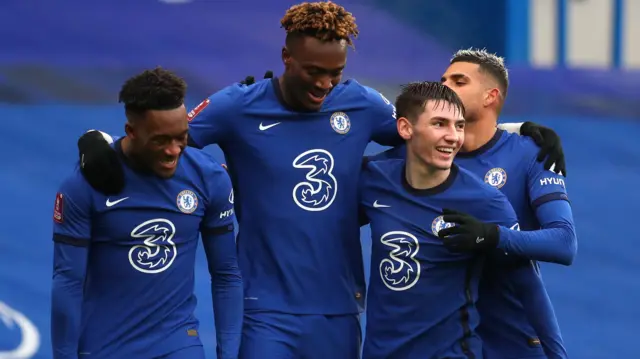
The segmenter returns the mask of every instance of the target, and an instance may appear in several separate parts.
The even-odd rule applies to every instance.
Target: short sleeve
[[[209,232],[222,232],[233,231],[235,218],[234,205],[234,194],[230,178],[225,169],[211,158],[212,162],[208,164],[205,179],[209,198],[208,202],[208,206],[205,211],[205,215],[201,230]]]
[[[527,175],[527,184],[531,206],[534,210],[541,206],[541,205],[550,201],[559,200],[569,201],[566,189],[565,181],[564,177],[549,170],[545,170],[542,163],[535,160],[535,157],[529,167]]]
[[[215,93],[203,101],[188,113],[189,127],[189,135],[193,143],[198,147],[202,148],[212,144],[218,144],[224,140],[229,130],[229,118],[236,115],[242,106],[242,103],[244,91],[242,85],[236,84],[225,88]]]
[[[371,119],[373,122],[372,134],[370,140],[374,141],[379,144],[386,146],[395,146],[403,143],[402,138],[398,135],[396,120],[396,108],[386,97],[376,90],[365,86],[366,95],[371,107],[370,106]]]
[[[85,246],[89,243],[91,236],[92,191],[80,173],[79,169],[76,169],[73,174],[66,179],[61,185],[55,197],[53,215],[53,238],[55,242],[65,243],[76,246]]]

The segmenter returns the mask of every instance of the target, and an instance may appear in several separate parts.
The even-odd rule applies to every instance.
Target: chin
[[[448,162],[436,161],[431,164],[433,168],[437,169],[438,170],[447,170],[451,169],[453,162]]]
[[[308,110],[309,111],[319,111],[321,108],[324,102],[318,104],[318,103],[305,102],[303,105],[304,109]]]
[[[154,171],[157,176],[166,179],[168,179],[174,176],[176,171],[175,169],[173,170],[167,171],[169,170],[159,170],[157,169]]]

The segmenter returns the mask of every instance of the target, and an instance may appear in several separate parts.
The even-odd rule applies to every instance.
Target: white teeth
[[[439,148],[435,148],[440,152],[447,153],[453,153],[453,148],[441,147],[437,147]]]

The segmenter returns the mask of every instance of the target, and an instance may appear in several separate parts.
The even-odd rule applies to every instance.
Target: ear
[[[282,47],[281,56],[282,60],[284,65],[285,65],[285,68],[288,68],[291,62],[291,55],[289,51],[286,46],[284,46]]]
[[[397,129],[400,136],[405,140],[410,140],[413,134],[413,126],[411,122],[405,117],[399,117],[397,120]]]
[[[136,135],[135,127],[131,124],[128,122],[126,122],[125,125],[125,132],[126,136],[132,139],[135,139]]]
[[[488,107],[499,103],[500,99],[500,90],[497,88],[490,88],[485,94],[483,106]]]

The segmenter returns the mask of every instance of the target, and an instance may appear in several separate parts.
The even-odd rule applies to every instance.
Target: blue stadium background
[[[40,1],[32,0],[3,0],[0,5],[0,151],[4,156],[0,184],[0,358],[50,358],[49,303],[52,263],[51,220],[54,194],[61,179],[71,170],[77,157],[76,138],[89,128],[99,128],[118,135],[123,129],[123,114],[115,99],[120,85],[126,78],[144,68],[160,65],[174,70],[186,78],[190,86],[189,105],[194,105],[204,96],[251,73],[260,76],[266,69],[281,70],[279,57],[283,34],[278,21],[293,0],[168,1],[146,0]],[[563,138],[568,160],[568,184],[579,235],[579,254],[572,268],[543,264],[543,274],[556,309],[571,358],[582,359],[637,358],[638,322],[640,318],[640,261],[636,223],[640,210],[640,146],[636,145],[640,134],[640,71],[621,67],[618,55],[610,67],[576,68],[564,62],[564,56],[554,65],[537,70],[528,59],[528,32],[536,27],[526,23],[529,1],[493,0],[491,7],[475,0],[405,0],[396,3],[382,0],[362,0],[341,3],[356,15],[362,33],[350,58],[347,74],[381,90],[389,98],[393,98],[399,84],[413,80],[439,78],[452,52],[461,47],[483,47],[508,57],[512,84],[502,122],[534,120],[553,127]],[[214,332],[206,267],[201,252],[197,268],[199,305],[198,312],[209,357],[214,359],[213,344]],[[370,243],[366,231],[362,235],[366,257]],[[562,11],[569,0],[555,0]],[[560,32],[558,46],[567,46]],[[618,7],[623,1],[611,0]],[[616,45],[610,51],[621,52]]]

